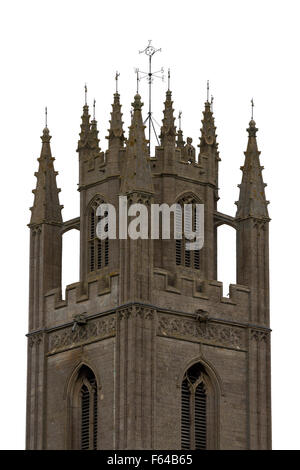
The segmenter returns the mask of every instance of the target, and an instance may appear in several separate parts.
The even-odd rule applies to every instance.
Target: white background
[[[192,1],[150,0],[105,2],[89,0],[15,1],[1,2],[0,21],[1,66],[0,109],[1,240],[1,327],[0,448],[5,449],[24,449],[25,421],[26,345],[28,293],[29,208],[33,202],[34,175],[41,146],[40,137],[44,123],[44,106],[48,106],[48,122],[52,137],[52,149],[56,168],[59,172],[58,185],[63,189],[60,195],[65,220],[79,215],[78,168],[76,148],[83,102],[83,86],[87,81],[89,102],[96,98],[102,150],[106,148],[105,138],[115,83],[114,79],[115,69],[120,71],[120,90],[126,131],[129,124],[130,106],[135,90],[134,67],[147,68],[146,57],[138,54],[152,38],[154,46],[163,48],[154,58],[155,67],[171,67],[171,85],[176,113],[181,109],[184,134],[192,137],[196,146],[199,141],[202,111],[206,95],[206,80],[210,79],[220,150],[220,197],[219,210],[234,215],[241,173],[239,169],[246,147],[251,97],[255,100],[254,116],[259,130],[258,139],[265,179],[271,219],[270,257],[271,263],[271,298],[273,410],[273,444],[276,449],[300,449],[299,421],[300,417],[298,348],[299,340],[299,218],[298,214],[299,182],[299,110],[300,98],[299,53],[299,10],[297,1]],[[221,266],[218,280],[234,281],[234,249],[230,235],[222,234],[220,245]],[[64,244],[64,281],[68,283],[78,281],[77,247],[68,235],[69,243]],[[166,85],[157,81],[154,88],[154,108],[156,120],[161,120]],[[147,84],[141,83],[142,99],[147,102]]]

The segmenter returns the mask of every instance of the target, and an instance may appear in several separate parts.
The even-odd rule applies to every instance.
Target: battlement
[[[249,299],[250,289],[246,286],[230,284],[229,291],[229,297],[223,296],[223,283],[215,280],[201,280],[185,274],[180,274],[174,275],[166,270],[158,269],[154,269],[154,296],[157,300],[157,305],[179,310],[189,313],[193,313],[198,309],[202,309],[207,312],[213,313],[216,318],[245,322],[249,322]]]
[[[60,289],[53,289],[45,294],[45,307],[47,328],[59,325],[68,321],[72,321],[74,316],[80,314],[87,312],[90,314],[95,314],[114,307],[118,306],[119,273],[112,273],[107,275],[88,280],[86,283],[81,282],[77,282],[66,286],[65,293],[65,299],[62,298],[62,294]]]
[[[199,309],[212,314],[216,319],[245,322],[249,321],[248,315],[249,309],[249,297],[250,289],[244,286],[230,284],[229,297],[223,296],[223,282],[202,280],[185,275],[173,275],[165,270],[156,268],[153,273],[153,302],[157,307],[175,309],[180,309],[184,312],[193,314]],[[72,320],[75,316],[83,313],[96,314],[117,307],[119,303],[119,273],[116,272],[90,280],[86,283],[77,282],[66,286],[64,300],[59,289],[53,289],[45,294],[45,309],[47,321],[47,327],[53,327]]]

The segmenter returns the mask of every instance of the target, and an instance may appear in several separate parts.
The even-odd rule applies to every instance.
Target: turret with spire
[[[204,167],[206,174],[206,180],[211,184],[215,186],[215,196],[216,202],[218,199],[218,163],[220,160],[219,156],[217,139],[216,128],[212,108],[212,100],[211,102],[208,97],[207,99],[203,113],[200,142],[199,146],[200,150],[199,157],[199,163]]]
[[[241,169],[243,173],[242,179],[242,183],[239,185],[240,191],[239,201],[236,202],[237,208],[236,218],[239,220],[251,217],[261,220],[269,220],[268,211],[267,207],[268,203],[265,196],[265,188],[266,184],[263,182],[262,171],[263,168],[260,164],[259,153],[257,145],[256,134],[258,130],[255,122],[252,118],[247,129],[249,136],[247,149],[245,153],[245,161],[244,165]]]
[[[30,232],[31,245],[30,246],[30,295],[31,297],[29,317],[30,321],[30,329],[37,329],[43,327],[43,296],[49,290],[55,288],[61,288],[61,261],[62,239],[61,235],[62,219],[61,211],[63,207],[59,202],[59,198],[58,194],[61,190],[57,188],[56,180],[57,172],[55,171],[53,163],[55,159],[52,157],[50,145],[51,138],[47,124],[41,137],[42,143],[41,153],[39,159],[39,168],[35,175],[37,178],[36,190],[33,190],[34,196],[34,203],[31,209]]]
[[[242,182],[239,186],[240,190],[239,200],[236,202],[237,206],[236,219],[238,228],[237,233],[237,283],[251,287],[251,322],[265,325],[269,325],[269,301],[268,297],[269,289],[268,266],[268,247],[269,241],[268,232],[269,218],[267,206],[268,202],[265,196],[265,188],[266,184],[263,182],[262,171],[263,167],[260,164],[260,153],[258,149],[256,137],[257,130],[255,121],[251,118],[248,130],[248,142],[247,149],[245,153],[245,162],[241,169],[243,173]]]
[[[31,209],[31,218],[30,225],[45,223],[62,224],[61,208],[64,207],[59,204],[59,198],[58,194],[61,190],[57,188],[56,177],[59,174],[54,169],[53,163],[55,159],[52,157],[50,143],[51,138],[48,127],[45,127],[43,131],[43,135],[41,136],[42,146],[39,162],[39,167],[38,172],[34,174],[37,178],[37,182],[36,189],[32,191],[35,194],[33,207]]]
[[[205,232],[205,243],[201,253],[203,261],[204,272],[207,278],[217,278],[217,229],[214,223],[214,214],[217,209],[218,193],[218,167],[220,159],[219,156],[216,129],[212,108],[212,98],[209,97],[209,82],[207,82],[207,98],[204,107],[199,148],[200,148],[198,163],[201,167],[201,179],[206,186],[205,205],[205,222],[204,226]]]

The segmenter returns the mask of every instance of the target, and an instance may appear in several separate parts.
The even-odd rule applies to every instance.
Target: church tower
[[[120,93],[114,93],[106,150],[101,150],[95,115],[91,118],[87,101],[83,107],[80,135],[78,143],[80,208],[79,217],[65,222],[62,218],[48,128],[44,128],[30,225],[30,272],[26,449],[236,449],[271,449],[270,355],[268,231],[269,218],[256,135],[258,130],[252,118],[248,130],[248,141],[235,217],[220,213],[217,208],[219,155],[215,123],[210,100],[205,102],[198,153],[192,142],[175,123],[172,91],[167,89],[159,144],[151,156],[146,138],[141,95],[137,94],[133,98],[131,122],[127,138],[123,128]],[[201,250],[187,250],[186,239],[141,238],[133,239],[126,235],[102,239],[97,236],[98,208],[101,203],[111,203],[116,209],[117,233],[123,213],[119,207],[119,195],[129,211],[134,202],[149,209],[149,227],[151,204],[192,205],[193,211],[198,203],[204,205],[204,244]],[[224,223],[236,231],[237,261],[237,284],[231,284],[229,296],[224,296],[222,283],[217,280],[217,228]],[[80,278],[61,292],[62,239],[64,232],[72,229],[80,231]]]

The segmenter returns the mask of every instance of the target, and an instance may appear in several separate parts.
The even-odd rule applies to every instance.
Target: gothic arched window
[[[98,270],[109,264],[109,239],[101,240],[97,237],[96,228],[99,218],[96,214],[97,209],[100,204],[105,202],[99,197],[94,199],[91,205],[90,205],[88,217],[89,217],[88,230],[88,271],[93,272]],[[106,231],[108,228],[106,226]]]
[[[77,416],[73,423],[77,428],[75,433],[78,437],[77,444],[78,442],[78,448],[82,450],[97,450],[98,418],[98,405],[97,382],[94,374],[91,369],[86,366],[82,366],[79,372],[75,390],[74,404],[78,404],[75,406]]]
[[[208,398],[208,385],[207,377],[201,364],[197,363],[190,367],[186,373],[182,382],[181,397],[181,443],[182,449],[204,450],[208,448],[208,431],[209,427]]]
[[[67,448],[77,450],[95,450],[99,448],[98,427],[99,412],[98,407],[98,387],[97,380],[93,371],[87,365],[82,365],[74,375],[70,385],[68,412],[68,423],[67,444]]]
[[[196,205],[197,203],[196,198],[191,195],[188,195],[180,199],[177,203],[181,206],[182,219],[180,224],[180,218],[177,218],[176,229],[178,232],[183,234],[182,239],[175,239],[175,257],[176,265],[199,270],[200,268],[200,250],[186,250],[186,243],[191,241],[184,237],[184,219],[186,219],[186,222],[190,222],[191,227],[194,232],[198,226],[199,222],[196,217]],[[189,214],[184,212],[184,204],[192,204],[191,220],[189,220]]]

